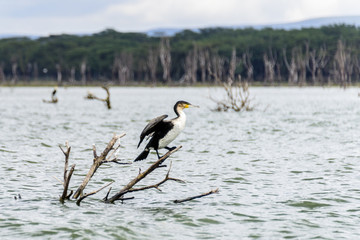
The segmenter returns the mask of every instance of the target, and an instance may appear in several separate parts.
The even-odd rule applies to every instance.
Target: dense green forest
[[[354,26],[344,25],[333,25],[319,28],[310,28],[298,30],[276,30],[268,28],[259,30],[248,28],[244,29],[212,28],[201,29],[196,32],[185,30],[171,37],[151,37],[142,33],[121,33],[110,29],[88,36],[66,35],[57,35],[35,39],[25,38],[14,38],[0,39],[0,83],[4,84],[29,83],[36,81],[56,81],[60,84],[82,84],[111,82],[122,85],[139,83],[144,84],[214,84],[231,79],[241,79],[268,85],[283,83],[294,85],[313,85],[338,84],[345,86],[359,81],[360,69],[360,29]]]

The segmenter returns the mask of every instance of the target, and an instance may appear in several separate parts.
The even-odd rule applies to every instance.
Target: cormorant
[[[174,111],[176,114],[178,116],[170,120],[163,120],[169,116],[167,115],[163,115],[153,119],[149,122],[140,135],[140,140],[137,147],[139,147],[146,135],[151,138],[143,151],[134,161],[138,161],[146,159],[151,149],[155,150],[157,154],[158,158],[160,158],[158,151],[158,149],[164,148],[170,151],[171,150],[175,149],[175,147],[169,148],[168,146],[180,133],[184,129],[186,121],[186,116],[182,109],[193,107],[199,107],[189,103],[185,101],[178,101],[174,106]]]

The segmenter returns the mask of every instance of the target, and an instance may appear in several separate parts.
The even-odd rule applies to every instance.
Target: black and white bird
[[[163,115],[158,117],[151,120],[143,130],[140,135],[140,140],[137,147],[139,147],[142,142],[147,135],[150,139],[142,153],[133,161],[138,161],[146,159],[150,151],[151,150],[155,150],[159,159],[160,157],[158,150],[164,148],[168,150],[172,150],[176,147],[169,148],[168,146],[181,132],[184,128],[186,123],[186,116],[183,109],[191,107],[199,107],[189,103],[185,101],[178,101],[174,106],[174,111],[176,114],[178,116],[170,120],[165,120],[169,115]]]

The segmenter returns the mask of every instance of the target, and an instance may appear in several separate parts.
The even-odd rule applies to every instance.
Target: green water
[[[0,88],[0,219],[1,239],[285,239],[358,239],[360,235],[360,173],[360,99],[356,88],[344,90],[333,88],[252,88],[251,93],[257,108],[252,112],[240,113],[231,112],[223,113],[210,111],[216,105],[208,99],[209,94],[221,99],[222,89],[192,88],[119,88],[110,88],[113,109],[109,111],[103,103],[84,99],[88,89],[100,97],[106,94],[99,88],[59,88],[58,93],[59,102],[55,105],[42,103],[42,99],[49,99],[52,88]],[[105,190],[84,200],[79,208],[72,200],[61,204],[58,199],[62,192],[62,186],[54,177],[62,179],[64,158],[58,146],[68,140],[72,148],[70,164],[77,164],[70,188],[75,190],[84,177],[92,162],[92,145],[95,144],[99,153],[115,133],[126,133],[118,157],[127,162],[132,162],[142,149],[136,149],[140,133],[149,119],[164,114],[173,117],[172,106],[180,98],[202,107],[198,109],[186,109],[187,125],[183,133],[174,141],[174,145],[183,145],[182,149],[170,156],[172,163],[171,177],[185,179],[186,183],[168,182],[161,187],[161,192],[156,190],[127,194],[136,198],[123,203],[105,204],[100,200],[107,194]],[[113,193],[118,190],[138,173],[139,168],[144,169],[156,158],[156,154],[150,154],[149,160],[126,165],[108,164],[101,167],[86,188],[86,193],[95,190],[112,180]],[[220,193],[181,204],[174,204],[172,200],[190,197],[219,187]],[[150,175],[143,184],[152,184],[164,178],[168,168],[162,168]]]

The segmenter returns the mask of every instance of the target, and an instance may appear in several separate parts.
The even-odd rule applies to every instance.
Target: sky
[[[286,23],[321,17],[338,16],[351,16],[360,15],[360,0],[354,0],[55,0],[0,0],[0,34],[11,34],[45,36],[52,34],[92,34],[109,28],[124,32],[142,32],[159,28],[199,28],[217,26],[232,26],[266,24]]]

